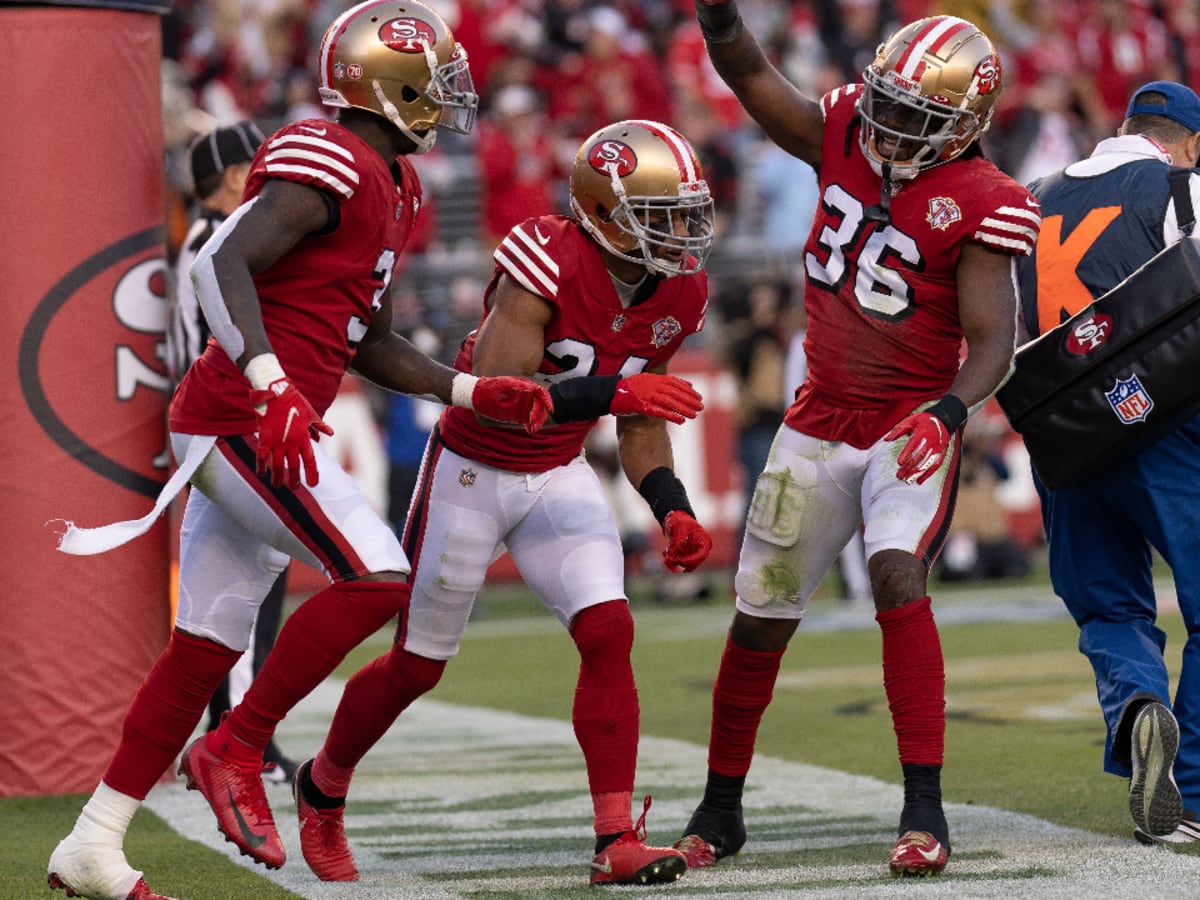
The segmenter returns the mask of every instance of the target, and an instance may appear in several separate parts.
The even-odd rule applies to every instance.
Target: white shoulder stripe
[[[537,260],[556,280],[559,273],[559,267],[556,261],[552,258],[542,249],[541,245],[532,238],[522,229],[518,227],[511,232],[519,236],[522,243],[532,251]]]
[[[289,173],[308,176],[328,186],[348,199],[354,195],[354,188],[329,172],[309,166],[268,163],[266,167],[267,174],[280,173]]]
[[[980,222],[980,230],[993,229],[1004,232],[1008,232],[1028,235],[1032,241],[1037,235],[1038,230],[1021,223],[1003,220],[991,217],[987,217]]]
[[[504,239],[493,254],[497,262],[526,289],[540,296],[557,297],[558,287],[556,280],[549,277],[545,270],[537,266],[523,250],[510,237]]]
[[[343,163],[324,154],[287,147],[269,152],[264,159],[269,166],[272,162],[293,162],[297,163],[310,162],[326,167],[344,176],[356,185],[361,181],[358,172]]]
[[[996,214],[1003,214],[1025,219],[1034,222],[1041,222],[1041,215],[1033,208],[1025,208],[1006,206],[1002,206],[995,210]]]
[[[292,133],[288,133],[274,138],[268,144],[268,151],[287,144],[296,144],[309,146],[332,153],[352,162],[354,158],[353,153],[346,148],[334,142],[314,137]]]

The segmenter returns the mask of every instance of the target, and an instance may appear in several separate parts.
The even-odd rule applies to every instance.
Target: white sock
[[[141,801],[117,791],[101,782],[81,812],[74,829],[76,836],[85,841],[111,843],[121,846],[133,816],[141,805]]]

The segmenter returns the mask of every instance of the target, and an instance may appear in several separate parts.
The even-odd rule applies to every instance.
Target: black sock
[[[941,767],[934,765],[918,765],[910,764],[902,766],[904,781],[905,797],[905,803],[915,802],[919,803],[930,802],[940,806],[942,799],[940,780]]]
[[[597,855],[617,840],[624,832],[601,835],[596,837],[595,852]]]
[[[300,773],[299,787],[309,805],[318,809],[333,809],[345,805],[346,800],[345,796],[339,797],[330,797],[321,792],[311,778],[311,764],[304,767]]]
[[[904,803],[898,831],[900,835],[911,830],[928,832],[949,850],[948,825],[943,811],[940,781],[941,766],[932,765],[904,765]]]
[[[716,810],[733,811],[740,808],[746,776],[725,776],[717,773],[710,769],[708,773],[702,804],[705,807]]]

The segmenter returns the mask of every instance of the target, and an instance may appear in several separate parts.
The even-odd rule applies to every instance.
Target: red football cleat
[[[299,767],[293,782],[293,793],[297,807],[301,848],[304,857],[311,870],[323,881],[358,881],[359,873],[345,835],[344,826],[345,805],[330,809],[317,809],[308,803],[300,786],[302,777],[311,768],[312,760],[308,760]]]
[[[685,858],[681,851],[671,848],[653,847],[646,844],[645,817],[650,805],[650,795],[645,796],[643,813],[631,831],[626,832],[594,857],[591,863],[591,884],[655,884],[672,882],[678,879],[688,867]]]
[[[174,900],[172,898],[157,894],[150,890],[143,878],[139,878],[131,892],[126,896],[125,900]],[[68,884],[59,878],[56,873],[50,872],[47,879],[49,886],[53,889],[63,889],[68,897],[77,897],[86,898],[90,896],[100,896],[79,893]]]
[[[947,862],[949,854],[946,848],[928,832],[918,831],[907,831],[899,839],[889,858],[889,866],[893,877],[908,876],[921,877],[940,874]]]
[[[201,735],[183,752],[178,773],[187,778],[187,789],[200,791],[216,815],[219,829],[243,854],[270,868],[280,868],[286,860],[286,853],[276,829],[261,779],[261,765],[241,766],[207,750],[206,736]]]

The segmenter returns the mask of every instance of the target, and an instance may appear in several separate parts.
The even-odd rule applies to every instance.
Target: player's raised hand
[[[334,431],[321,418],[302,394],[284,377],[271,382],[265,390],[250,390],[250,398],[258,417],[257,471],[260,476],[270,470],[273,485],[277,487],[285,483],[293,490],[300,488],[300,474],[302,465],[308,487],[317,486],[319,479],[311,442],[321,434],[332,435]]]
[[[534,434],[541,428],[553,409],[553,401],[546,387],[532,380],[513,376],[478,377],[471,394],[471,408],[480,415],[496,421],[520,425],[528,434]]]
[[[642,415],[658,417],[679,424],[696,416],[703,408],[701,395],[686,380],[670,375],[651,373],[640,373],[621,379],[617,384],[610,408],[612,415]]]
[[[706,529],[687,512],[682,510],[675,510],[668,514],[663,521],[663,531],[668,543],[663,553],[664,562],[671,572],[691,572],[707,558],[712,548],[712,540]]]

